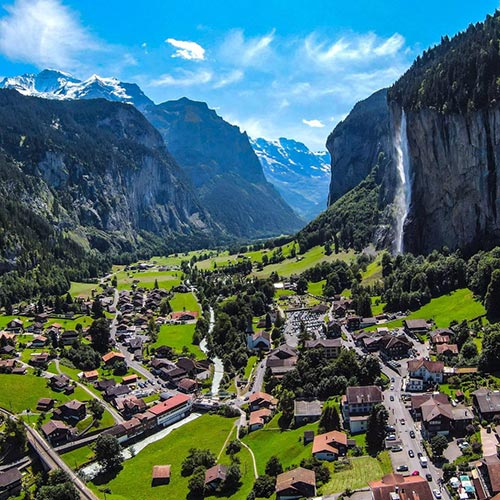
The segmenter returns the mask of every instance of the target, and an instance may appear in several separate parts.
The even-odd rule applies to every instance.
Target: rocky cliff
[[[213,219],[228,233],[234,236],[243,238],[269,236],[292,232],[300,228],[303,223],[264,176],[260,163],[251,146],[247,134],[240,132],[239,128],[226,122],[204,103],[183,98],[176,101],[169,101],[159,105],[146,107],[144,111],[146,117],[161,133],[169,150],[193,184],[201,202]]]

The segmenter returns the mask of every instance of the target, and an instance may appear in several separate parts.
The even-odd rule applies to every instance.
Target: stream
[[[216,356],[211,359],[214,365],[214,370],[211,391],[213,397],[217,397],[220,387],[221,382],[224,375],[224,369],[222,361],[219,357]],[[214,327],[215,321],[214,309],[210,307],[209,333],[211,333]],[[200,342],[199,348],[208,356],[207,342],[205,338]]]

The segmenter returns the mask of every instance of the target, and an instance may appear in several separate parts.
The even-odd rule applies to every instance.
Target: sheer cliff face
[[[332,172],[328,205],[332,204],[366,178],[378,161],[379,153],[385,153],[388,157],[391,150],[391,145],[389,125],[389,115],[387,103],[387,89],[382,89],[364,100],[357,103],[346,119],[339,123],[329,136],[326,145],[331,157]]]
[[[147,233],[152,237],[199,234],[213,237],[214,226],[197,200],[183,174],[167,151],[160,135],[134,107],[102,100],[62,102],[22,96],[14,91],[0,91],[0,148],[8,163],[27,179],[34,179],[39,186],[36,192],[20,194],[26,199],[26,204],[62,229],[77,233],[102,251],[114,246],[130,249],[137,246]],[[2,178],[0,183],[5,186],[10,179]],[[49,201],[41,204],[44,198]]]
[[[498,242],[500,238],[500,197],[498,181],[500,166],[500,110],[497,106],[489,109],[465,114],[443,114],[429,109],[407,112],[407,129],[412,176],[412,202],[404,233],[404,249],[416,253],[426,253],[446,245],[451,249],[460,248],[472,251]],[[391,102],[392,113],[401,115],[401,107]]]

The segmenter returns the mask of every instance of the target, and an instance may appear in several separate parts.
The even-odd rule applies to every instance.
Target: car
[[[439,489],[433,489],[433,494],[436,499],[440,499],[442,498],[441,493]]]
[[[416,471],[413,471],[411,475],[413,476],[417,476],[421,474],[420,473],[418,470],[414,470]]]
[[[415,437],[415,433],[412,429],[409,433],[410,436],[413,440]]]
[[[395,382],[395,378],[393,377],[391,377],[391,382]]]
[[[430,473],[426,473],[426,475],[425,476],[427,481],[431,482],[432,480],[432,475]]]
[[[410,458],[414,458],[415,454],[414,454],[413,450],[410,449],[408,452],[408,454]]]
[[[421,452],[417,452],[418,459],[419,458],[423,456],[423,453]]]
[[[390,388],[392,390],[394,390],[394,385],[391,385]]]
[[[394,426],[386,425],[385,427],[385,431],[388,432],[394,433],[396,429],[395,428]]]
[[[391,450],[393,452],[399,452],[403,451],[403,448],[401,446],[397,445],[398,446],[393,446]]]
[[[405,425],[405,420],[406,419],[402,418],[400,420],[401,425]]]
[[[394,401],[394,397],[392,394],[390,397],[390,401]]]
[[[394,434],[389,434],[386,438],[387,441],[395,441],[396,439],[396,435]]]
[[[407,465],[401,465],[396,468],[397,473],[398,472],[404,472],[409,470]]]

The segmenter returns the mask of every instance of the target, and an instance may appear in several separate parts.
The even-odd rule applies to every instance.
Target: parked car
[[[404,472],[409,470],[407,465],[401,465],[396,468],[397,473],[398,472]]]
[[[394,426],[386,425],[385,427],[385,431],[387,432],[391,432],[392,433],[396,431],[394,430],[396,430]]]
[[[390,397],[390,401],[394,401],[394,397],[392,394]]]
[[[413,440],[415,437],[415,433],[412,429],[409,433],[410,436]]]
[[[433,493],[435,498],[437,499],[441,499],[442,498],[441,493],[439,490],[440,489],[433,489]]]
[[[421,452],[417,452],[418,459],[419,458],[423,456],[423,453]]]
[[[420,475],[420,472],[417,470],[416,470],[412,472],[412,476],[416,476]]]
[[[432,480],[432,475],[430,473],[426,473],[425,478],[426,476],[427,481],[431,482]]]
[[[405,425],[405,420],[406,419],[402,418],[400,420],[401,425]]]
[[[410,458],[414,458],[415,455],[413,450],[409,450],[408,453],[408,454]]]
[[[398,446],[393,446],[392,448],[392,452],[400,452],[404,449],[401,446],[397,445]]]
[[[395,441],[396,439],[396,435],[394,434],[389,434],[386,438],[387,441]]]

